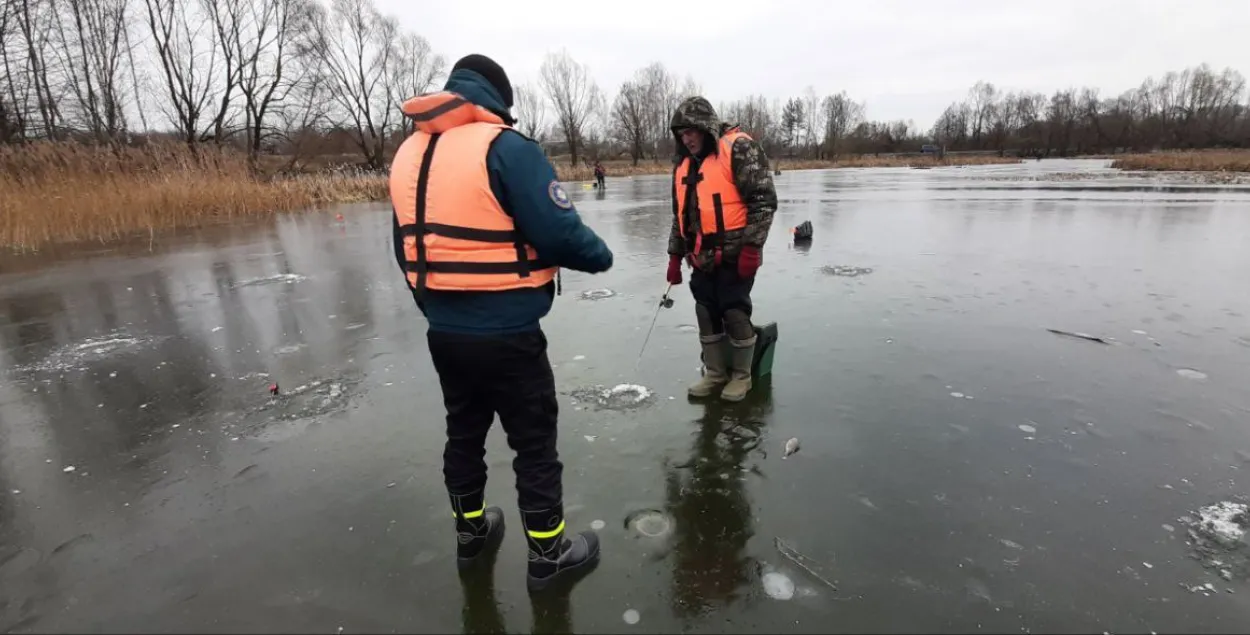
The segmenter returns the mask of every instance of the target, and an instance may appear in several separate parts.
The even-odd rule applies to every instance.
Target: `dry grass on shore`
[[[200,146],[195,152],[181,144],[152,145],[141,148],[114,148],[50,143],[0,148],[0,246],[21,251],[32,250],[48,244],[87,241],[103,242],[139,234],[147,234],[299,209],[326,203],[374,200],[386,196],[386,177],[375,175],[337,174],[310,175],[284,179],[270,179],[252,174],[243,155],[232,151]]]
[[[930,156],[881,156],[863,155],[845,157],[834,160],[801,160],[781,159],[774,162],[782,171],[843,168],[926,167],[970,165],[1005,164],[1020,163],[1020,158],[979,155],[947,155],[942,161]],[[667,161],[656,162],[645,159],[636,166],[627,161],[604,161],[608,178],[662,174],[669,174],[673,166]],[[593,169],[584,165],[570,166],[566,158],[553,160],[560,181],[570,182],[593,180]]]
[[[1181,151],[1123,155],[1113,161],[1110,167],[1132,171],[1183,171],[1206,172],[1250,172],[1250,150],[1216,150],[1211,151]]]

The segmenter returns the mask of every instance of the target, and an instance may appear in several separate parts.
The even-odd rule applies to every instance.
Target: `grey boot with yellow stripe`
[[[528,566],[527,585],[530,592],[541,591],[557,581],[570,582],[593,569],[599,562],[599,540],[596,533],[589,530],[581,532],[570,538],[565,535],[565,525],[562,504],[554,508],[540,511],[521,511],[522,519],[525,526],[528,549]]]
[[[450,495],[456,526],[458,540],[457,549],[457,565],[462,570],[472,566],[475,562],[491,560],[501,543],[505,528],[504,517],[501,509],[497,507],[485,507],[483,491],[462,495]]]

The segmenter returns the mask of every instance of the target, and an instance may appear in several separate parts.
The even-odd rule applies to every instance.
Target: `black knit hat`
[[[470,54],[457,61],[453,67],[452,71],[463,69],[473,71],[483,76],[496,90],[503,100],[505,107],[509,109],[513,108],[513,91],[512,86],[503,68],[489,57],[478,54]]]

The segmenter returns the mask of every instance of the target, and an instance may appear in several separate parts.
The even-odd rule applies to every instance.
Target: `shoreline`
[[[386,173],[330,170],[280,177],[255,176],[239,158],[224,152],[214,156],[160,164],[160,169],[143,171],[156,154],[163,162],[180,150],[165,148],[140,151],[132,166],[125,163],[106,169],[76,169],[72,162],[94,158],[91,151],[74,154],[68,168],[34,161],[32,171],[10,170],[19,177],[0,175],[0,188],[12,193],[0,206],[0,249],[8,256],[34,255],[55,247],[71,248],[75,245],[102,247],[144,239],[154,242],[172,232],[226,225],[238,220],[314,210],[336,204],[386,201],[389,185]],[[1116,158],[1099,157],[1127,176],[1149,178],[1167,175],[1167,180],[1216,185],[1250,185],[1250,151],[1199,151],[1120,155]],[[863,155],[831,161],[779,159],[775,165],[781,172],[865,168],[922,169],[944,167],[1032,163],[1019,158],[990,155],[948,155],[942,160],[923,155],[883,156]],[[670,174],[669,162],[642,161],[636,167],[628,161],[605,162],[609,180]],[[553,161],[560,182],[581,183],[594,181],[590,167],[571,166],[558,157]],[[54,157],[64,163],[64,154]]]

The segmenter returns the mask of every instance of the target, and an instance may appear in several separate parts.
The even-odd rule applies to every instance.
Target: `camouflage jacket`
[[[747,226],[743,229],[728,231],[725,237],[724,260],[735,260],[743,245],[752,245],[762,249],[767,239],[777,205],[777,197],[768,159],[758,142],[743,136],[734,142],[731,152],[731,166],[735,184],[747,209]],[[692,127],[702,130],[709,136],[702,156],[715,151],[717,140],[734,126],[720,121],[710,103],[702,97],[692,97],[681,103],[674,113],[670,126],[675,138],[678,151],[671,194],[673,201],[673,214],[667,252],[671,255],[686,256],[692,248],[695,236],[699,229],[699,215],[695,213],[688,214],[687,235],[682,237],[678,222],[678,214],[686,212],[685,201],[677,201],[676,169],[690,153],[680,141],[680,130]],[[709,271],[714,265],[712,252],[694,254],[695,266]]]

